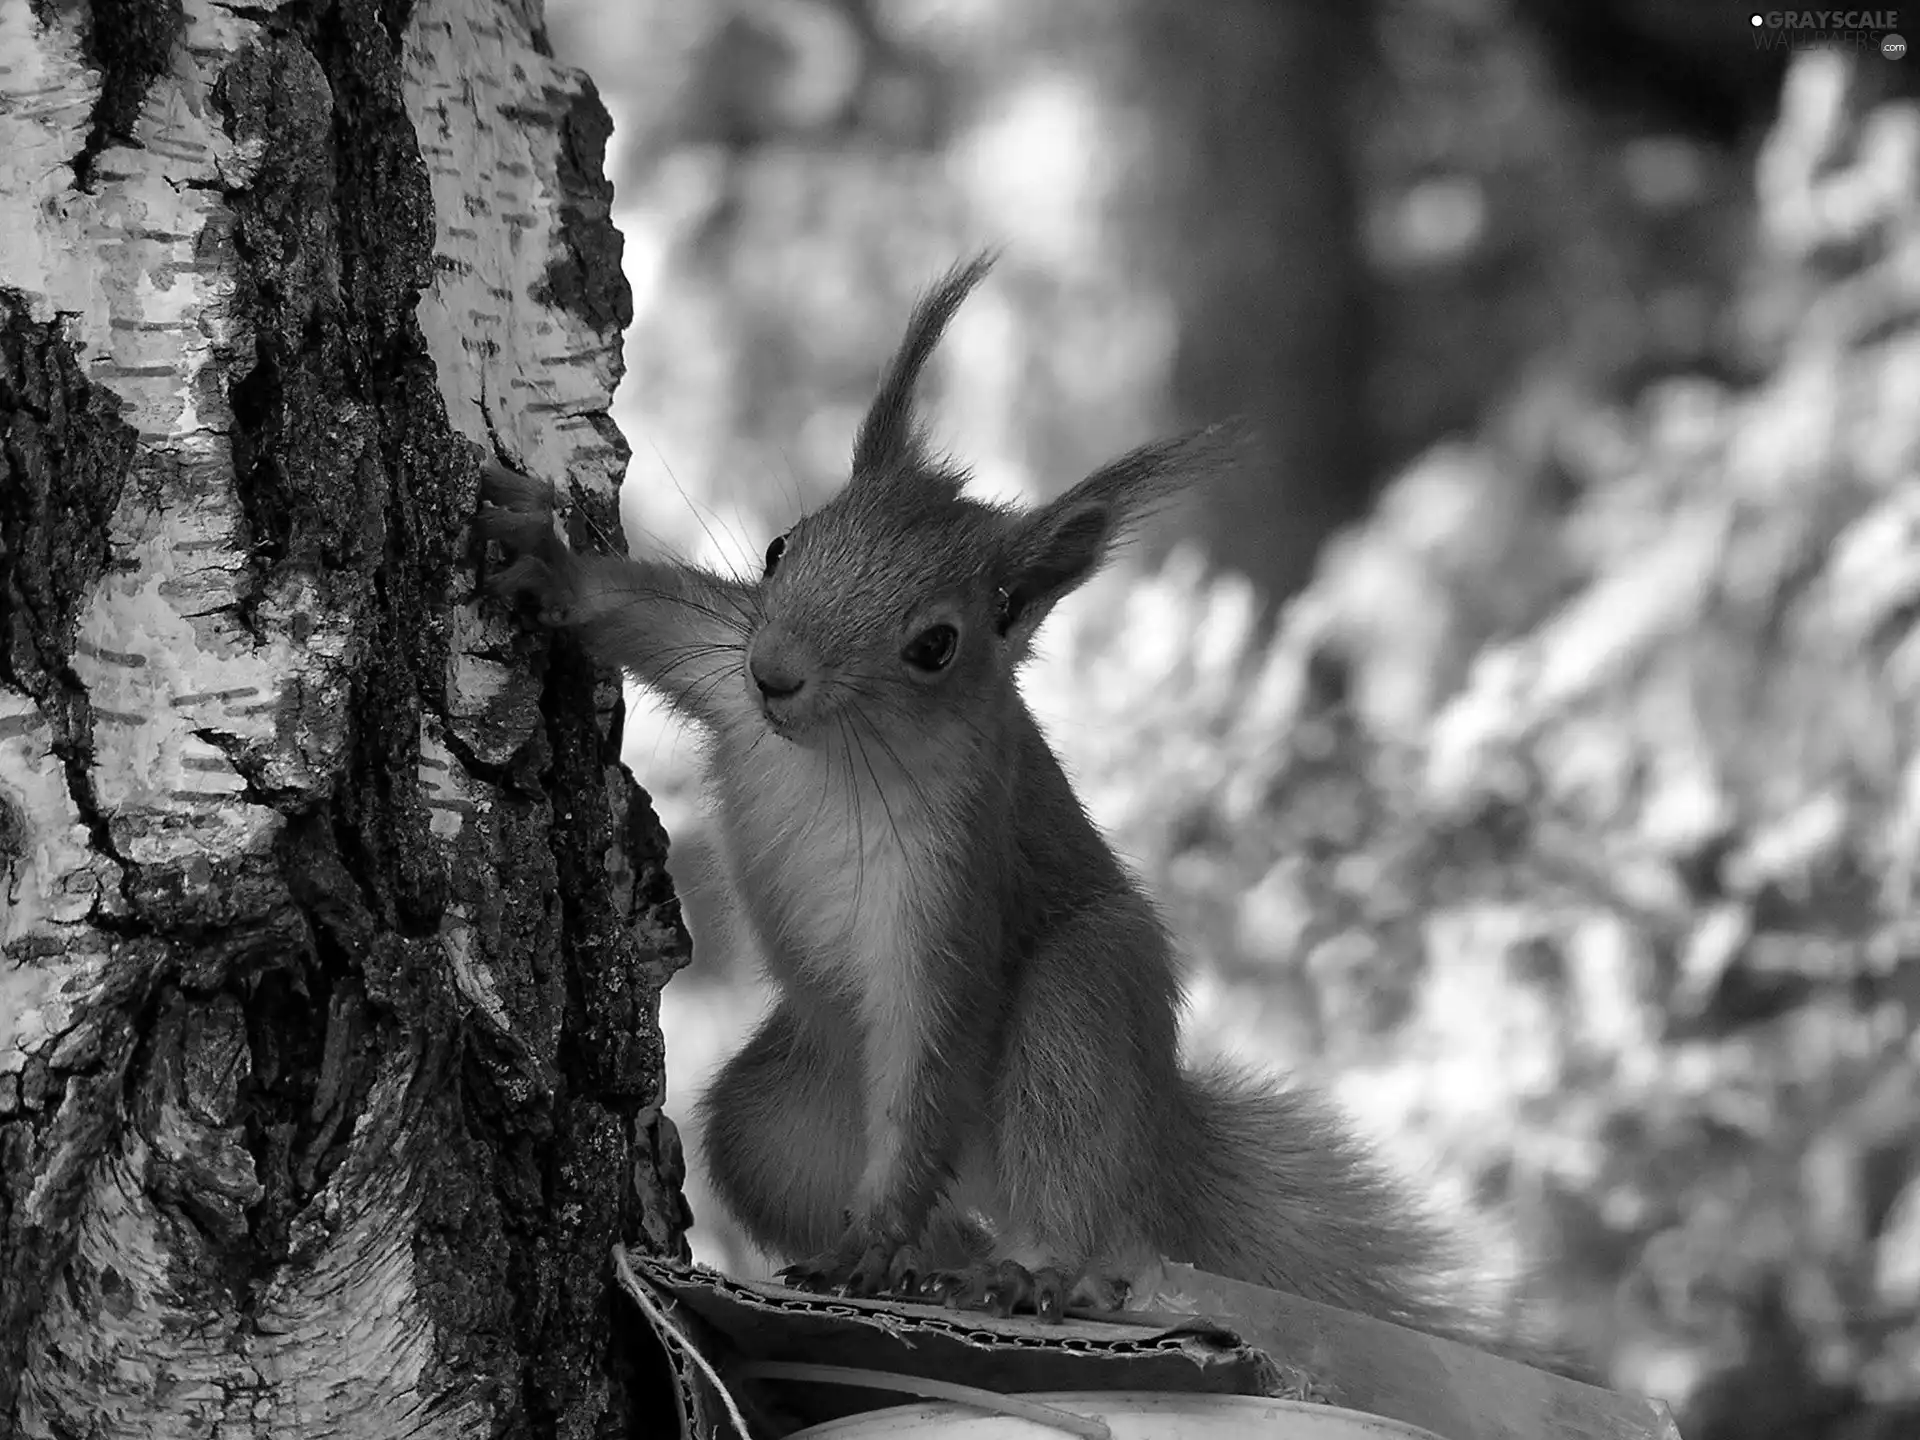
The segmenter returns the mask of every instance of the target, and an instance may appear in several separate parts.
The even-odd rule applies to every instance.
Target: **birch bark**
[[[611,1244],[676,1254],[684,1244],[678,1142],[663,1115],[657,994],[687,950],[651,805],[620,767],[618,689],[476,601],[466,534],[480,449],[572,486],[582,509],[612,536],[625,447],[607,415],[630,308],[600,164],[609,124],[590,82],[548,58],[537,0],[262,0],[0,0],[0,1201],[0,1436],[588,1434],[623,1431],[666,1402],[664,1369],[612,1339]]]

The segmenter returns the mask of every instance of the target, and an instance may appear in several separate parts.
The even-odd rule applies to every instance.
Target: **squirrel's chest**
[[[918,952],[915,930],[927,912],[938,837],[917,806],[880,791],[870,774],[821,755],[792,747],[761,766],[713,776],[740,900],[769,944],[768,962],[778,973],[789,968],[866,995],[900,973]]]

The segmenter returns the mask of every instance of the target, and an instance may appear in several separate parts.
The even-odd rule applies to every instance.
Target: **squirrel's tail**
[[[1162,1238],[1165,1254],[1200,1268],[1489,1349],[1530,1351],[1479,1306],[1460,1297],[1473,1281],[1444,1232],[1412,1201],[1331,1110],[1315,1097],[1216,1066],[1183,1075],[1184,1135],[1170,1135],[1168,1210],[1178,1232]]]

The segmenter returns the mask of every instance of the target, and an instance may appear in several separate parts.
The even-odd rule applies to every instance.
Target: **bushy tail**
[[[1383,1169],[1339,1118],[1319,1098],[1215,1066],[1183,1076],[1184,1135],[1169,1137],[1170,1206],[1180,1232],[1163,1238],[1167,1256],[1212,1272],[1305,1297],[1534,1362],[1534,1347],[1519,1341],[1470,1294],[1474,1281],[1452,1241]]]

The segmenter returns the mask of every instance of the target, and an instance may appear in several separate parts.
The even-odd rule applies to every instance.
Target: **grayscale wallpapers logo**
[[[1900,10],[1773,10],[1750,15],[1755,50],[1829,50],[1877,53],[1890,61],[1905,58],[1908,44],[1899,32]]]

